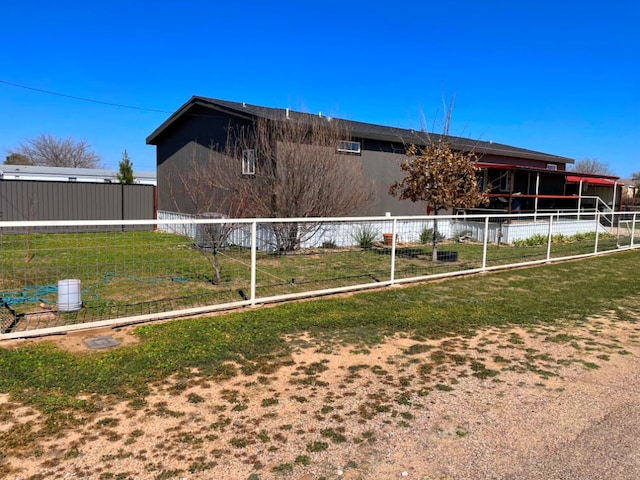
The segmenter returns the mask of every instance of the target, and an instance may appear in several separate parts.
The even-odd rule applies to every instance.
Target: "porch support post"
[[[537,219],[538,207],[538,199],[540,183],[540,173],[538,172],[537,171],[536,180],[535,196],[534,203],[534,223]]]
[[[507,212],[509,215],[512,214],[512,204],[514,187],[515,177],[515,170],[512,170],[510,175],[508,205],[508,210]],[[511,219],[509,219],[507,223],[511,223]]]
[[[582,192],[583,186],[583,182],[582,178],[580,178],[578,196],[578,205],[577,220],[580,220],[581,208]]]

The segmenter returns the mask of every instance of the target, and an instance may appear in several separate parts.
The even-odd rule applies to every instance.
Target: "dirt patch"
[[[421,342],[400,335],[374,348],[333,347],[319,349],[308,336],[289,340],[297,345],[290,363],[271,373],[244,375],[220,382],[194,374],[189,379],[171,379],[153,389],[152,395],[138,401],[110,404],[63,437],[42,440],[26,448],[4,452],[4,466],[8,478],[145,479],[177,478],[192,479],[230,478],[237,479],[443,479],[518,478],[519,469],[570,442],[613,409],[636,400],[640,392],[640,327],[633,321],[621,321],[614,312],[568,328],[547,327],[487,329],[472,337],[454,337]],[[77,332],[55,339],[62,347],[74,351],[88,351],[83,339],[110,334],[125,345],[136,342],[128,327],[116,332],[109,330]],[[7,395],[0,397],[0,413],[7,424],[42,429],[42,416],[11,402]]]
[[[120,346],[134,345],[139,343],[139,337],[132,333],[136,326],[128,326],[126,327],[119,327],[116,329],[109,327],[68,332],[60,335],[49,335],[41,337],[24,339],[9,340],[2,343],[2,347],[12,348],[27,344],[42,343],[42,342],[55,343],[58,348],[69,351],[73,353],[81,353],[91,351],[84,342],[88,339],[103,336],[110,336],[120,342]]]

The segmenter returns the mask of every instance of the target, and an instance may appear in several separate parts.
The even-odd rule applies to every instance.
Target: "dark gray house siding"
[[[149,136],[146,143],[157,146],[158,184],[158,209],[193,213],[170,185],[175,185],[175,176],[187,169],[190,161],[211,162],[211,147],[223,147],[227,140],[227,132],[240,126],[251,126],[255,118],[263,118],[273,121],[288,121],[309,122],[312,115],[288,110],[263,107],[202,97],[192,97]],[[389,186],[404,176],[399,166],[405,159],[405,147],[410,144],[424,145],[439,138],[439,135],[358,122],[342,120],[353,140],[361,142],[361,153],[353,156],[362,162],[363,172],[375,183],[376,199],[366,210],[353,215],[382,215],[388,212],[394,215],[426,214],[424,205],[398,200],[388,194]],[[575,163],[572,159],[491,142],[476,141],[458,137],[446,137],[455,150],[472,151],[481,156],[481,162],[512,168],[516,166],[543,170],[551,163],[560,171],[564,171],[568,164]],[[551,175],[545,187],[559,194],[564,194],[564,176]],[[490,174],[501,175],[499,171]],[[530,183],[525,186],[530,190]]]
[[[243,126],[249,127],[252,120],[234,117],[214,110],[198,107],[191,110],[172,125],[163,136],[163,141],[157,144],[158,210],[179,211],[185,213],[196,213],[191,211],[192,207],[180,194],[178,185],[177,176],[184,174],[193,160],[205,163],[211,162],[212,151],[224,149],[227,142],[227,132],[236,131]]]
[[[402,154],[362,149],[361,159],[364,172],[367,177],[373,180],[376,193],[376,200],[369,213],[373,215],[383,215],[388,212],[394,215],[422,215],[426,214],[425,206],[419,203],[414,203],[407,201],[401,201],[396,198],[391,196],[388,192],[390,186],[393,182],[402,178],[403,174],[400,168],[401,163],[407,158]]]

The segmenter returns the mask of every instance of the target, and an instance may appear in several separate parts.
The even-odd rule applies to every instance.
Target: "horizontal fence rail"
[[[0,340],[56,333],[76,329],[127,324],[286,300],[515,267],[591,256],[638,247],[638,220],[635,212],[554,213],[530,215],[484,215],[271,219],[229,219],[217,214],[195,217],[169,212],[158,212],[158,220],[0,222]]]

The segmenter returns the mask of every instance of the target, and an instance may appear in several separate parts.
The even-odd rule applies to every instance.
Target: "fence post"
[[[598,251],[599,230],[600,222],[600,215],[601,215],[599,211],[596,211],[595,216],[595,221],[596,219],[595,226],[595,240],[594,253],[595,255]]]
[[[257,222],[255,219],[251,224],[251,255],[250,290],[250,299],[253,305],[255,305],[256,295],[256,289],[257,249]]]
[[[396,249],[397,223],[397,219],[394,218],[392,224],[392,239],[391,258],[391,262],[390,281],[392,285],[395,280],[395,271]]]
[[[632,221],[631,238],[630,247],[633,248],[634,244],[635,231],[636,217],[637,213],[634,212],[632,217]]]
[[[487,253],[489,226],[489,217],[488,214],[485,218],[484,232],[483,239],[483,245],[482,266],[482,270],[486,270]]]
[[[581,210],[582,204],[581,206],[582,200],[582,194],[583,188],[582,190],[583,182],[582,177],[580,177],[580,180],[578,192],[578,206],[577,211],[578,209],[577,216],[577,220],[580,220]]]
[[[551,252],[552,236],[553,216],[554,215],[550,215],[549,218],[548,240],[547,249],[547,260],[548,262],[551,258]]]
[[[125,202],[124,187],[124,183],[120,183],[120,189],[121,213],[121,220],[125,220]],[[125,227],[123,223],[121,226],[121,231],[125,232]]]

